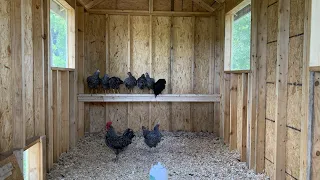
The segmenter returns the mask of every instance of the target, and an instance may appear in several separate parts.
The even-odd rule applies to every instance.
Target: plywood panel
[[[193,21],[191,17],[173,17],[173,48],[174,60],[172,66],[172,74],[171,78],[172,86],[172,93],[176,94],[191,93],[192,91],[191,83],[192,79],[193,43],[194,41],[193,33],[194,29],[193,25]],[[190,103],[172,103],[172,113],[173,123],[172,121],[173,130],[191,130]]]
[[[296,130],[289,128],[287,128],[287,132],[286,151],[286,173],[290,174],[292,176],[297,179],[299,178],[299,170],[300,164],[296,162],[300,162],[300,132]]]
[[[210,35],[211,31],[210,26],[211,22],[211,18],[207,17],[195,17],[195,40],[194,38],[195,45],[195,52],[193,83],[193,93],[198,94],[207,94],[213,91],[208,88],[213,87],[210,84],[209,75],[211,59],[210,54],[211,49],[210,48]],[[198,132],[200,131],[213,132],[214,123],[212,118],[209,116],[213,117],[213,108],[212,104],[208,103],[193,103],[192,106],[192,116],[193,130]]]
[[[148,10],[149,4],[149,0],[117,0],[117,9],[124,10]]]
[[[152,76],[156,79],[163,78],[167,80],[166,89],[162,92],[167,94],[170,86],[169,80],[170,78],[170,35],[171,21],[171,17],[162,17],[154,16],[152,24],[153,29],[152,36],[153,41],[152,48],[153,46],[152,65]],[[151,114],[151,126],[160,121],[161,125],[161,129],[169,130],[170,122],[170,103],[152,103]]]
[[[155,0],[153,1],[154,3],[154,11],[171,11],[171,0]]]
[[[236,74],[231,74],[231,80],[230,99],[230,147],[229,145],[230,150],[233,150],[237,148],[237,103],[238,79],[238,75]]]
[[[105,63],[106,55],[106,46],[105,42],[106,30],[106,19],[105,15],[101,15],[89,14],[87,18],[89,18],[85,25],[87,27],[86,31],[88,37],[87,38],[86,53],[87,53],[84,66],[85,66],[85,71],[84,75],[85,79],[90,75],[91,75],[99,68],[102,77],[103,72],[106,72],[106,61]],[[105,125],[105,107],[98,104],[90,104],[89,110],[88,115],[89,113],[89,120],[86,125],[90,125],[89,130],[95,132],[100,131]],[[85,83],[85,92],[89,92],[87,87],[87,83]]]
[[[242,130],[243,132],[242,125],[242,107],[243,109],[241,98],[242,100],[242,74],[238,74],[240,75],[237,75],[238,82],[237,87],[238,87],[237,96],[237,101],[234,103],[237,103],[237,136],[237,147],[238,151],[241,151],[242,143]]]
[[[275,92],[276,94],[275,84],[267,84],[266,105],[266,118],[271,120],[275,120],[275,109],[276,97]]]
[[[270,160],[265,159],[265,172],[267,176],[270,176],[268,177],[272,180],[276,179],[274,177],[274,166],[273,162],[268,161]]]
[[[293,36],[301,34],[304,32],[304,18],[305,4],[305,0],[291,0],[290,5],[290,37]]]
[[[115,76],[119,77],[124,80],[127,76],[126,74],[128,71],[128,66],[127,62],[128,56],[128,16],[116,15],[110,15],[109,18],[109,48],[110,46],[109,53],[109,70],[106,70],[110,76]],[[117,131],[123,131],[128,125],[128,120],[127,113],[128,107],[127,103],[106,103],[107,108],[106,121],[112,121],[114,126]],[[120,89],[121,94],[122,93],[126,92],[125,88],[123,85]]]
[[[320,165],[320,84],[319,86],[320,80],[320,73],[315,73],[314,92],[314,125],[313,123],[314,133],[312,139],[313,144],[312,151],[312,179],[317,179],[315,178],[320,177],[320,173],[319,169]]]
[[[230,137],[230,91],[231,87],[230,82],[230,74],[224,74],[224,86],[225,84],[224,91],[225,94],[224,99],[224,133],[224,141],[227,145],[229,143]]]
[[[266,128],[265,147],[265,157],[271,161],[273,162],[274,160],[274,154],[275,138],[274,134],[275,130],[275,125],[273,121],[267,120],[266,121]]]
[[[32,0],[25,0],[27,1],[22,1],[22,7],[24,7],[22,11],[22,29],[25,29],[23,38],[24,54],[23,53],[24,59],[23,64],[24,70],[24,80],[23,85],[24,83],[25,97],[25,107],[24,111],[26,124],[26,139],[28,139],[34,137],[35,133],[34,124],[34,108],[33,93],[34,87],[33,70],[33,44],[32,11]]]
[[[275,83],[276,76],[275,71],[276,71],[276,67],[277,57],[276,58],[277,50],[277,43],[275,42],[271,43],[270,42],[267,46],[267,78],[267,83]]]
[[[297,129],[301,129],[302,110],[301,104],[302,100],[302,87],[300,86],[288,85],[288,98],[287,117],[288,117],[287,121],[287,125],[291,127],[293,127]]]
[[[94,9],[113,9],[113,10],[117,9],[117,0],[107,0],[105,1],[104,1],[93,7],[91,8]]]
[[[277,40],[278,23],[278,3],[276,3],[268,7],[268,19],[267,17],[268,25],[268,41],[266,42],[272,42]]]
[[[10,37],[11,32],[10,15],[11,10],[10,5],[11,5],[10,1],[2,1],[0,11],[0,28],[1,26],[0,37],[1,40],[0,47],[1,66],[0,71],[0,92],[1,96],[0,101],[0,135],[1,133],[0,142],[0,152],[9,151],[12,147],[12,136],[13,138],[12,130],[13,132],[12,125],[13,127],[12,120],[12,100],[10,94],[12,90],[11,83],[12,82],[11,78],[12,70],[11,49],[11,35]]]
[[[288,63],[289,68],[289,72],[288,83],[302,84],[302,75],[303,69],[302,71],[303,63],[303,36],[299,36],[291,38],[290,37],[289,46],[289,65]]]
[[[131,50],[131,71],[134,76],[138,79],[141,75],[150,70],[150,65],[149,67],[150,59],[149,49],[150,44],[149,37],[149,26],[150,18],[147,16],[133,16],[131,19],[131,45],[132,49]],[[128,117],[129,125],[133,130],[137,130],[141,129],[141,126],[149,126],[149,103],[129,103]],[[148,90],[141,90],[135,87],[134,92],[137,93],[148,93]]]
[[[105,61],[106,57],[105,38],[105,34],[106,34],[105,30],[106,24],[105,15],[103,15],[89,14],[87,18],[89,18],[87,19],[85,27],[87,27],[86,31],[87,44],[85,48],[86,48],[85,64],[85,70],[84,77],[85,79],[89,76],[93,74],[97,69],[99,69],[101,73],[105,72]],[[89,89],[85,80],[85,92],[89,93]]]
[[[59,83],[58,85],[59,75],[57,71],[52,71],[52,106],[53,104],[52,111],[53,129],[53,161],[56,162],[60,154],[59,155],[60,145],[60,115],[61,115],[59,111],[60,101],[60,97],[59,99],[60,92],[58,92],[60,88]]]

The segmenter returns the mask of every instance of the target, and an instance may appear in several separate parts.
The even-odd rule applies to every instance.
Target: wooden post
[[[289,44],[289,40],[290,6],[290,0],[278,0],[279,7],[278,11],[279,15],[278,24],[277,62],[276,73],[276,106],[275,127],[276,125],[275,134],[276,138],[275,147],[275,177],[278,179],[285,179],[286,176],[285,173],[286,143],[287,140],[286,135],[287,109],[287,86],[288,66]]]
[[[238,75],[236,74],[231,74],[231,81],[230,100],[230,147],[229,145],[231,151],[237,148],[237,93]]]
[[[257,100],[256,125],[255,133],[256,137],[255,144],[256,142],[255,157],[255,169],[256,173],[261,173],[264,171],[265,159],[265,132],[266,124],[265,120],[266,116],[266,87],[267,65],[266,63],[267,61],[267,16],[268,0],[260,0],[257,4],[259,14],[257,15],[258,21],[257,26],[258,24],[257,31],[258,35],[257,44],[257,73],[258,82],[257,83],[257,92],[258,90]]]

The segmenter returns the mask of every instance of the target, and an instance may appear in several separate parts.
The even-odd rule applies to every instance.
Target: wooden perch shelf
[[[157,96],[157,98],[152,94],[79,94],[78,97],[78,101],[81,102],[220,102],[220,95],[218,94],[207,95],[203,94],[165,94]]]

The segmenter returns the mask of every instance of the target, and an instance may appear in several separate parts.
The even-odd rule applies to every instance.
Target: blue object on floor
[[[150,171],[150,180],[168,180],[168,176],[166,168],[164,166],[163,167],[159,161],[158,164],[153,166]]]

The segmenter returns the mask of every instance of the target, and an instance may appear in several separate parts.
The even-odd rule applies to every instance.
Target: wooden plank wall
[[[283,25],[278,23],[280,9],[277,0],[269,0],[268,3],[253,3],[254,7],[266,9],[266,13],[263,10],[256,12],[253,8],[252,13],[257,13],[256,17],[253,14],[253,20],[261,18],[265,16],[267,21],[265,31],[262,25],[257,29],[257,37],[261,36],[262,38],[257,38],[252,47],[256,49],[257,57],[256,61],[259,71],[254,71],[257,73],[255,78],[259,79],[256,86],[260,89],[266,87],[265,92],[259,92],[256,96],[250,92],[249,95],[249,104],[252,103],[252,97],[257,97],[258,110],[249,108],[247,119],[250,120],[248,132],[252,131],[256,134],[248,133],[249,143],[251,138],[251,144],[248,144],[250,151],[245,155],[249,156],[250,167],[260,172],[265,169],[265,172],[274,180],[276,169],[274,164],[276,159],[276,153],[284,153],[276,160],[284,162],[279,166],[279,170],[283,168],[285,177],[291,179],[299,179],[300,171],[300,164],[294,162],[300,162],[300,145],[302,111],[302,89],[304,85],[302,80],[303,64],[304,23],[304,19],[305,15],[304,8],[298,8],[305,6],[305,1],[301,0],[289,1],[290,7],[288,13],[288,21],[283,19],[283,23],[288,23],[288,35],[287,39],[288,43],[280,44],[278,40],[279,30],[278,26]],[[283,130],[277,132],[275,127],[276,117],[277,98],[276,94],[280,92],[283,88],[276,88],[276,74],[283,76],[282,79],[286,80],[284,95],[278,95],[278,100],[287,103],[283,111],[287,119]],[[282,48],[287,48],[288,52],[288,56],[287,60],[288,66],[285,70],[289,73],[283,73],[276,68],[278,63],[283,63],[283,59],[279,59],[284,57],[278,50]],[[276,151],[276,136],[282,137],[285,142],[284,147],[280,150]],[[231,9],[242,1],[231,1],[226,1],[226,11]],[[231,89],[228,79],[225,79],[225,89]],[[226,117],[232,110],[224,107],[224,113]],[[240,150],[241,138],[237,138],[238,149]],[[239,87],[241,84],[238,76],[238,91],[242,91]],[[266,55],[266,61],[263,61],[261,55]],[[261,136],[261,130],[265,128],[265,134]],[[238,116],[238,127],[242,127],[240,121]],[[265,122],[262,122],[263,113],[265,113]],[[225,137],[225,142],[229,143],[229,138]],[[250,80],[249,88],[252,87],[252,80]],[[263,67],[266,71],[266,78],[263,72]],[[227,127],[224,125],[225,129],[233,128],[233,126]],[[240,100],[243,95],[239,95],[238,104]],[[238,107],[238,115],[242,109]],[[259,142],[265,145],[257,146]],[[224,94],[225,100],[229,96]],[[263,98],[265,98],[265,108],[264,107]],[[313,157],[315,157],[316,150],[314,150]],[[317,135],[314,133],[314,142]],[[283,122],[283,117],[278,120]],[[238,128],[237,135],[241,132]],[[266,42],[266,50],[263,49]],[[254,134],[257,137],[249,137]],[[225,105],[230,102],[224,101]],[[252,162],[250,157],[255,158]],[[229,122],[225,118],[225,123]],[[225,136],[229,133],[224,132]],[[267,64],[259,63],[261,61]],[[253,78],[252,73],[249,76]],[[265,78],[266,82],[262,82]],[[286,38],[282,35],[281,38]],[[257,26],[258,24],[252,26]],[[265,110],[265,112],[260,111]]]
[[[126,72],[131,71],[137,79],[143,73],[148,72],[157,79],[163,78],[167,79],[167,87],[164,93],[175,93],[179,94],[186,93],[207,94],[220,93],[220,74],[223,64],[221,63],[222,57],[215,56],[215,42],[218,37],[212,33],[219,27],[214,25],[218,19],[210,17],[173,17],[151,16],[107,15],[88,14],[86,21],[87,26],[85,30],[86,48],[83,81],[99,67],[102,77],[104,72],[112,76],[117,76],[124,80],[127,76]],[[116,129],[121,131],[128,127],[139,130],[142,125],[153,127],[157,122],[161,122],[161,128],[167,130],[206,131],[220,133],[220,103],[182,103],[86,103],[91,116],[85,117],[86,131],[96,132],[104,128],[105,121],[113,121]],[[133,93],[151,93],[147,91],[141,91],[136,89]],[[122,87],[119,93],[127,93],[126,89]],[[175,4],[174,9],[178,11],[180,4]],[[85,93],[89,93],[85,82]],[[154,9],[160,8],[155,2]],[[193,11],[191,7],[183,11]],[[224,49],[220,45],[220,52]]]

